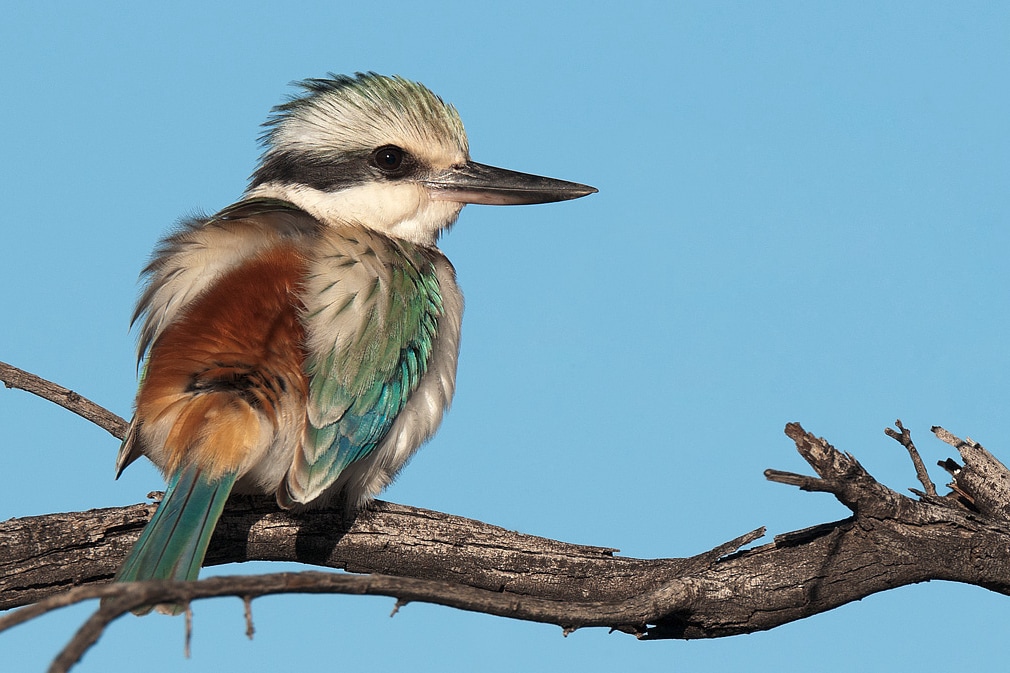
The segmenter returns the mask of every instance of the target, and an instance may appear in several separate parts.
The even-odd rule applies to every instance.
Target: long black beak
[[[433,199],[450,201],[467,204],[512,205],[547,203],[579,198],[597,192],[596,187],[494,167],[470,161],[460,167],[448,169],[423,181],[429,189]]]

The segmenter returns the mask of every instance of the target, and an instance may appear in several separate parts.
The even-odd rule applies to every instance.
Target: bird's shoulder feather
[[[182,221],[176,231],[163,239],[142,274],[146,282],[133,317],[133,323],[139,323],[138,358],[142,362],[150,347],[167,325],[177,318],[180,311],[224,274],[238,266],[250,258],[283,242],[295,242],[308,246],[318,235],[322,226],[315,218],[287,202],[271,199],[249,199],[229,206],[212,217],[195,217]]]

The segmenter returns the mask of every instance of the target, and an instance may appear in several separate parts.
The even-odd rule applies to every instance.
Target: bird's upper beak
[[[454,167],[426,179],[424,183],[433,199],[467,204],[508,205],[547,203],[578,198],[597,192],[596,188],[581,184],[503,169],[470,161],[459,167]]]

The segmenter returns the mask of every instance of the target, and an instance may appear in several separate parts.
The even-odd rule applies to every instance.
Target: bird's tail
[[[214,478],[205,475],[205,470],[190,465],[179,470],[170,481],[163,500],[115,577],[116,582],[140,581],[153,579],[170,580],[196,580],[203,562],[212,534],[238,475],[233,472]],[[179,605],[158,606],[160,611],[178,614],[183,610]],[[140,615],[149,611],[148,607],[136,611]]]

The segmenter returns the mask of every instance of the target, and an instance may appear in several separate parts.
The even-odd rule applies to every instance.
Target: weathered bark
[[[553,611],[521,616],[571,627],[604,625],[632,631],[644,637],[683,638],[718,637],[772,628],[893,587],[935,579],[959,581],[1010,593],[1010,527],[1005,520],[983,515],[981,509],[1005,511],[1006,490],[979,491],[997,482],[980,476],[978,465],[989,471],[1000,465],[977,444],[959,444],[968,466],[958,470],[956,483],[975,500],[974,511],[964,505],[965,495],[912,499],[880,485],[852,458],[791,424],[786,430],[821,478],[769,471],[768,478],[810,490],[830,491],[855,513],[848,519],[778,536],[773,543],[733,554],[751,535],[690,559],[644,560],[614,556],[614,549],[576,545],[525,535],[460,517],[380,502],[348,523],[337,512],[319,511],[295,515],[281,511],[267,498],[234,498],[219,525],[208,558],[208,564],[257,560],[286,560],[353,571],[428,580],[495,593],[502,604],[532,598],[557,602]],[[107,583],[152,513],[154,505],[136,506],[16,519],[0,524],[0,609],[26,605],[67,588]],[[606,621],[573,612],[575,606],[593,602],[599,615],[612,611],[606,608],[651,596],[654,608],[620,617],[631,621]]]
[[[964,467],[950,459],[940,464],[954,475],[953,493],[940,497],[929,479],[907,430],[899,423],[887,432],[909,450],[924,490],[912,499],[876,482],[854,458],[790,423],[785,430],[818,477],[768,470],[767,478],[806,490],[832,492],[853,514],[848,518],[776,537],[773,542],[752,549],[738,550],[764,533],[760,529],[692,558],[643,560],[616,556],[614,549],[570,544],[517,533],[469,519],[382,502],[348,521],[332,510],[293,514],[280,511],[269,498],[233,498],[219,524],[207,560],[208,564],[253,560],[289,560],[372,575],[364,577],[315,573],[110,586],[106,584],[153,512],[153,504],[16,519],[0,524],[0,609],[29,605],[0,619],[0,630],[57,605],[100,595],[109,598],[62,656],[71,665],[110,620],[132,607],[160,601],[181,602],[212,595],[256,596],[281,592],[373,593],[560,625],[568,630],[602,625],[647,638],[712,638],[769,629],[897,586],[937,579],[959,581],[1010,594],[1010,472],[981,446],[934,427],[935,434],[959,450]]]

